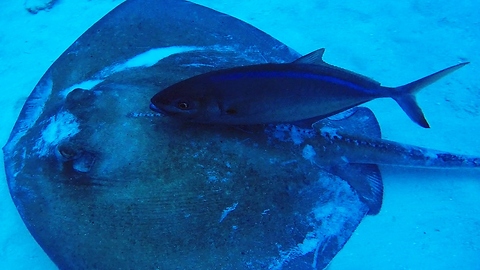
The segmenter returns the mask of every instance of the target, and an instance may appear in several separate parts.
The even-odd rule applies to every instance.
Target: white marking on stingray
[[[61,91],[60,91],[59,95],[63,97],[64,98],[72,91],[75,89],[80,88],[86,90],[90,90],[94,88],[97,85],[104,81],[103,79],[98,79],[100,80],[89,80],[73,85],[70,87]]]
[[[220,218],[219,223],[220,223],[226,218],[229,213],[236,209],[236,208],[238,204],[238,202],[235,202],[233,205],[224,209]]]
[[[232,173],[228,171],[223,175],[220,175],[217,171],[211,170],[207,170],[206,172],[207,178],[207,182],[210,183],[225,183],[229,181],[231,179]],[[203,167],[202,165],[198,165],[198,166]]]
[[[309,160],[313,165],[314,161],[314,156],[316,156],[316,153],[312,145],[306,144],[302,151],[302,156],[307,160]]]
[[[208,64],[196,63],[193,63],[189,64],[183,64],[179,66],[186,67],[212,67],[212,68],[216,66],[214,65]]]
[[[172,47],[157,48],[151,49],[138,55],[137,55],[123,63],[113,66],[112,73],[115,73],[123,71],[127,69],[141,67],[150,67],[154,65],[163,59],[175,54],[183,53],[193,51],[199,51],[205,49],[201,47],[189,46],[170,46]]]
[[[9,155],[5,157],[5,171],[6,175],[9,180],[9,185],[12,191],[16,189],[16,178],[19,173],[23,170],[24,166],[25,166],[24,161],[26,158],[26,149],[27,148],[23,147],[21,148],[23,149],[15,151],[13,155],[9,153],[7,154]],[[17,154],[18,155],[22,156],[21,157],[20,159],[16,158]],[[15,158],[11,159],[9,156],[14,156]],[[20,154],[19,153],[21,150]]]
[[[65,97],[72,91],[77,88],[80,88],[90,90],[97,85],[102,82],[108,77],[116,73],[124,71],[131,68],[150,67],[154,65],[163,59],[175,54],[178,54],[193,51],[201,51],[206,49],[205,47],[187,46],[172,46],[170,47],[154,48],[139,54],[123,62],[108,66],[95,75],[90,79],[79,83],[60,91],[59,96]]]
[[[340,139],[343,137],[336,132],[339,131],[335,128],[329,127],[322,127],[320,130],[321,135],[324,137],[331,139]]]
[[[321,197],[306,218],[306,220],[312,228],[305,236],[302,241],[284,251],[279,252],[280,256],[271,262],[268,269],[282,269],[285,264],[291,261],[310,253],[313,253],[313,259],[311,265],[312,269],[317,269],[317,259],[327,246],[329,240],[333,238],[337,238],[339,247],[347,241],[349,234],[343,236],[344,225],[356,220],[366,213],[361,211],[365,206],[359,199],[359,198],[351,189],[348,183],[336,177],[324,177],[317,180],[316,184],[319,184],[323,192]]]
[[[207,177],[207,181],[210,183],[214,183],[218,181],[219,179],[218,173],[217,172],[212,170],[208,170],[207,172],[206,170]]]
[[[79,132],[79,125],[77,121],[75,116],[67,112],[62,112],[59,114],[51,117],[48,121],[46,127],[42,131],[41,137],[37,141],[33,149],[38,152],[39,157],[47,156],[52,149],[61,141],[65,139],[69,138],[73,136]]]
[[[12,133],[12,135],[5,147],[6,152],[10,155],[13,148],[18,142],[28,131],[36,122],[39,118],[43,112],[46,103],[52,92],[53,84],[50,72],[48,72],[40,81],[34,89],[26,101]]]
[[[292,140],[295,145],[301,144],[303,141],[302,133],[300,131],[296,126],[292,126],[290,131],[290,135]]]
[[[422,151],[424,155],[427,159],[431,161],[432,160],[437,160],[438,158],[438,154],[436,152],[438,151],[430,150],[424,149],[426,150]]]
[[[303,143],[305,139],[315,137],[315,132],[311,129],[301,128],[291,124],[279,124],[277,125],[271,126],[265,130],[268,135],[278,140],[283,141],[292,141],[296,145]]]
[[[229,46],[215,45],[207,48],[209,49],[218,52],[234,52],[238,53],[238,46]]]
[[[24,166],[25,165],[23,161],[25,161],[27,157],[26,153],[26,149],[25,146],[22,150],[21,155],[21,160],[20,158],[21,163],[19,167],[18,166],[18,170],[13,173],[14,178],[16,178],[17,175],[23,170]]]
[[[336,121],[345,119],[353,115],[358,109],[359,108],[352,108],[345,111],[338,113],[327,118],[327,119]],[[371,119],[369,118],[367,117],[367,119]]]
[[[293,160],[289,160],[279,163],[283,166],[284,166],[296,163],[299,162],[295,159],[291,159]]]

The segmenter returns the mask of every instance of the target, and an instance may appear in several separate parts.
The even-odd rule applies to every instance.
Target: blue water
[[[255,26],[303,54],[325,46],[326,50],[324,58],[327,62],[367,75],[388,86],[401,85],[462,61],[471,61],[470,65],[419,93],[418,100],[432,128],[428,130],[415,126],[392,100],[378,100],[368,104],[374,111],[381,125],[384,138],[451,152],[480,155],[480,150],[477,138],[480,127],[480,54],[480,7],[476,1],[430,1],[426,0],[398,1],[344,1],[340,2],[307,0],[300,3],[296,1],[219,1],[205,0],[195,2],[239,18]],[[480,269],[480,184],[478,171],[405,169],[382,167],[385,186],[384,205],[379,215],[366,218],[343,249],[332,262],[330,269]],[[0,9],[2,32],[0,36],[0,83],[3,87],[0,96],[2,108],[0,140],[4,144],[26,98],[45,71],[59,55],[89,27],[121,1],[59,1],[52,9],[33,15],[26,12],[19,0],[5,0]],[[56,269],[53,264],[38,246],[23,225],[9,196],[4,173],[0,172],[1,211],[0,258],[0,269]]]

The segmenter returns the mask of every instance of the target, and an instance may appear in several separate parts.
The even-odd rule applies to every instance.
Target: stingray
[[[168,0],[130,0],[120,5],[93,26],[57,59],[41,79],[27,100],[15,125],[4,151],[7,179],[14,203],[31,234],[60,269],[324,269],[344,245],[365,216],[377,214],[381,209],[383,189],[378,162],[410,166],[409,157],[418,157],[415,166],[435,166],[478,167],[478,159],[405,146],[382,140],[377,121],[369,109],[359,108],[331,119],[324,119],[307,129],[291,124],[284,124],[249,127],[211,126],[178,122],[149,111],[149,98],[161,89],[178,81],[212,70],[267,62],[280,63],[293,61],[299,54],[261,31],[229,16],[189,2]]]

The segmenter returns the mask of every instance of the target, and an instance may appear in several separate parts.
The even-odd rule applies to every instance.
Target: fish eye
[[[183,101],[180,101],[177,103],[177,107],[182,110],[185,110],[190,108],[189,104],[187,102]]]

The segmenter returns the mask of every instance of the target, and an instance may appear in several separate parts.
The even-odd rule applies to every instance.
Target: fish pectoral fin
[[[301,57],[291,63],[298,64],[310,64],[321,65],[326,64],[323,60],[323,55],[325,51],[325,48],[321,48],[306,55]]]
[[[379,213],[383,202],[383,183],[381,174],[377,164],[372,164],[345,163],[347,164],[339,164],[332,167],[332,173],[347,181],[352,188],[356,191],[359,196],[361,201],[365,203],[369,208],[368,215],[375,215]]]

